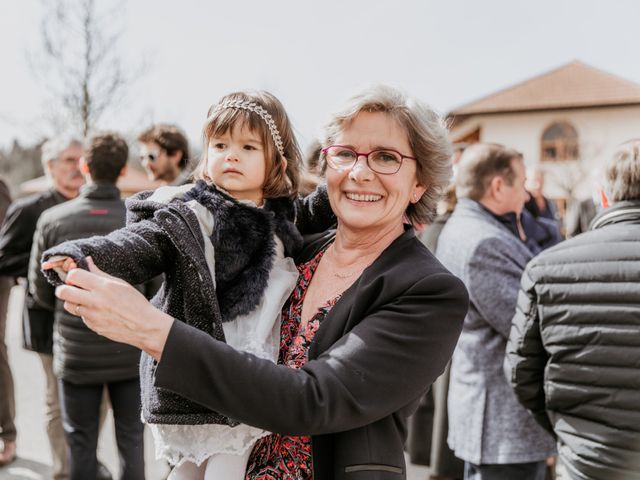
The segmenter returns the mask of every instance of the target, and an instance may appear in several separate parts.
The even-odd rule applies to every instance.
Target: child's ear
[[[286,172],[286,171],[288,164],[287,160],[283,155],[282,160],[282,169],[283,173]]]

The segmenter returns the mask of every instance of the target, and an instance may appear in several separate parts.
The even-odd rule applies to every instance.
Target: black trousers
[[[99,429],[99,411],[104,385],[79,385],[59,380],[59,390],[65,435],[70,451],[70,480],[80,480],[95,479],[97,467],[97,449]],[[139,378],[106,384],[113,410],[116,440],[119,453],[121,480],[144,480],[143,425],[140,418],[140,391]]]

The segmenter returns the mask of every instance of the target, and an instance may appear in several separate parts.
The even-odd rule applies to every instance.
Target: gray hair
[[[631,200],[640,200],[640,139],[632,139],[621,144],[615,151],[613,156],[606,166],[605,175],[605,189],[608,197],[611,202],[615,202]]]
[[[48,140],[41,146],[41,163],[46,173],[48,170],[47,166],[49,162],[57,160],[64,151],[69,147],[78,146],[82,148],[83,142],[74,137],[68,136],[58,136],[60,137],[55,137]]]
[[[332,116],[331,120],[325,128],[325,137],[323,141],[323,148],[331,145],[339,134],[362,112],[380,112],[390,114],[406,132],[413,154],[417,159],[416,175],[419,184],[426,188],[426,192],[417,203],[408,205],[405,213],[411,224],[430,222],[435,218],[437,203],[450,180],[452,173],[451,162],[452,148],[444,121],[436,112],[427,105],[394,88],[383,85],[377,85],[369,88],[349,99],[345,108]],[[326,157],[323,153],[321,159],[323,171],[326,167]]]

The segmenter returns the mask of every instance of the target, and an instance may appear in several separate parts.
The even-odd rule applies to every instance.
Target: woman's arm
[[[444,370],[458,338],[467,306],[466,292],[461,282],[450,274],[437,274],[424,278],[383,308],[365,318],[351,331],[315,360],[310,361],[300,370],[291,369],[236,350],[204,333],[161,315],[142,303],[141,296],[134,301],[132,292],[125,293],[122,287],[115,288],[111,279],[76,270],[70,273],[68,281],[88,291],[59,286],[58,295],[67,301],[66,306],[72,313],[76,303],[82,304],[81,313],[89,327],[116,341],[132,344],[146,351],[160,361],[156,373],[156,386],[165,388],[245,423],[281,433],[296,434],[320,434],[355,428],[375,421],[401,408],[419,396]]]

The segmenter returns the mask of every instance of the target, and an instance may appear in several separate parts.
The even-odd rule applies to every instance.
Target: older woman
[[[355,97],[328,127],[322,155],[331,206],[338,220],[337,229],[310,239],[298,261],[300,278],[283,312],[281,351],[278,365],[239,351],[154,309],[136,290],[92,267],[93,273],[74,269],[57,293],[71,312],[80,311],[88,325],[103,336],[141,348],[158,360],[154,384],[236,419],[277,433],[262,439],[254,448],[247,469],[248,479],[400,479],[406,477],[403,452],[405,419],[448,362],[460,332],[468,301],[464,286],[421,245],[409,224],[431,220],[436,200],[449,178],[450,147],[441,121],[431,110],[387,87],[377,87]]]

